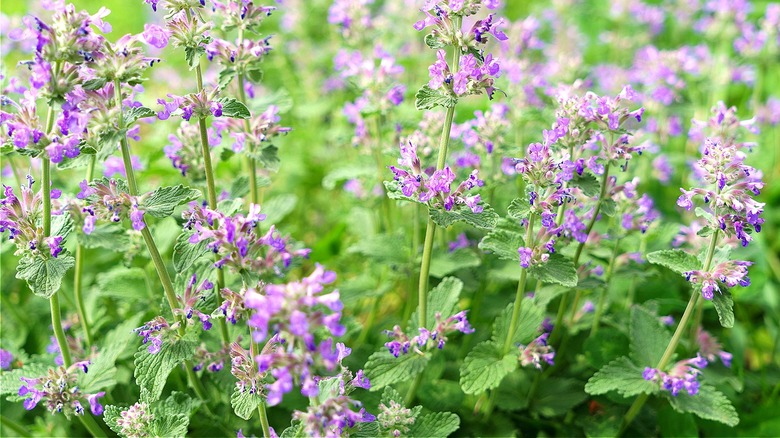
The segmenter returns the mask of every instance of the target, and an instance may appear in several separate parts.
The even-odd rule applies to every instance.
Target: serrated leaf
[[[424,438],[437,437],[447,437],[458,429],[460,425],[459,417],[456,414],[448,412],[436,412],[423,414],[417,417],[414,424],[410,426],[409,437],[419,437]]]
[[[463,282],[457,278],[453,277],[446,277],[435,287],[428,293],[427,302],[427,328],[433,331],[436,324],[435,319],[436,313],[440,313],[443,318],[447,318],[457,312],[457,307],[460,294],[463,288]]]
[[[264,168],[273,171],[279,170],[280,162],[278,155],[278,148],[270,143],[261,148],[248,151],[245,151],[245,154],[250,157],[255,159]]]
[[[298,200],[297,196],[293,194],[283,194],[274,197],[264,202],[262,206],[262,213],[266,214],[267,216],[264,223],[276,225],[285,217],[294,210]]]
[[[104,422],[108,425],[110,429],[120,436],[122,437],[126,436],[122,434],[122,427],[117,424],[117,420],[121,417],[121,412],[128,409],[124,406],[107,405],[104,407],[103,418]]]
[[[514,219],[519,220],[525,219],[529,216],[530,212],[530,204],[527,199],[521,198],[515,198],[510,204],[507,209],[508,216]]]
[[[483,238],[479,244],[479,248],[485,251],[489,251],[496,255],[499,259],[514,261],[519,262],[519,256],[518,249],[524,245],[524,240],[521,233],[500,229],[494,229]],[[517,268],[520,269],[519,263]]]
[[[101,248],[110,250],[116,252],[124,252],[128,250],[130,245],[130,239],[121,225],[113,222],[107,222],[109,223],[97,224],[91,234],[77,233],[76,236],[79,244],[86,248]]]
[[[544,319],[544,310],[535,304],[532,298],[523,298],[521,303],[517,326],[511,340],[511,345],[522,344],[527,344],[539,334],[538,330]],[[511,321],[514,304],[510,303],[503,311],[495,321],[492,339],[497,345],[504,345]]]
[[[93,78],[95,79],[90,79],[82,83],[82,89],[89,91],[94,91],[102,88],[106,85],[107,81],[105,78]]]
[[[20,260],[17,266],[16,278],[21,279],[26,281],[29,287],[34,294],[47,299],[59,290],[63,279],[67,271],[75,265],[75,259],[64,249],[57,258],[51,257],[47,254],[40,254],[36,255],[26,254]]]
[[[153,217],[164,218],[172,215],[175,208],[178,206],[201,197],[201,192],[182,185],[161,187],[146,195],[141,203],[140,208]]]
[[[440,88],[435,90],[426,85],[425,85],[419,89],[415,96],[416,100],[415,105],[418,110],[430,110],[438,106],[446,108],[454,107],[457,103],[458,99],[454,96]]]
[[[184,231],[177,238],[173,250],[173,262],[176,272],[187,272],[191,266],[209,253],[206,247],[206,241],[202,241],[195,244],[189,242],[189,239],[192,234],[190,232]]]
[[[389,406],[392,401],[394,401],[400,405],[404,405],[405,403],[404,397],[396,390],[388,385],[383,392],[381,400],[381,403],[387,406]]]
[[[101,274],[97,278],[97,282],[96,293],[104,297],[110,297],[129,302],[135,301],[147,298],[146,290],[146,275],[143,269],[135,267],[131,268],[127,268],[120,266]]]
[[[594,175],[585,172],[581,175],[575,173],[573,178],[567,183],[573,187],[578,187],[586,197],[594,197],[600,194],[600,182]]]
[[[157,117],[157,113],[151,109],[141,106],[137,107],[134,107],[127,111],[125,115],[125,121],[126,125],[129,125],[141,118]]]
[[[702,265],[700,261],[693,255],[679,249],[674,249],[670,250],[663,250],[652,252],[647,255],[647,259],[650,263],[660,265],[668,268],[677,273],[682,274],[689,271],[700,269]]]
[[[149,428],[151,432],[151,436],[160,437],[185,437],[187,434],[189,422],[189,416],[182,414],[173,414],[171,415],[156,415]]]
[[[398,200],[411,202],[420,204],[427,205],[426,203],[421,201],[415,197],[411,197],[404,195],[402,191],[398,182],[394,180],[392,181],[384,181],[384,184],[386,191],[388,197],[393,200]]]
[[[236,75],[238,73],[231,67],[224,67],[220,72],[218,78],[218,87],[220,91],[226,88]]]
[[[505,376],[516,369],[518,365],[517,353],[513,351],[506,355],[502,355],[499,345],[491,341],[485,341],[477,344],[474,348],[466,357],[461,368],[460,386],[466,394],[480,394],[499,385]]]
[[[655,367],[663,355],[667,346],[671,339],[671,335],[662,327],[658,317],[651,313],[643,307],[634,305],[631,309],[631,320],[629,333],[631,354],[632,359],[638,364],[645,366]]]
[[[431,259],[431,264],[429,274],[434,277],[441,278],[449,274],[455,273],[466,269],[478,266],[481,264],[480,258],[473,250],[462,248],[451,252],[447,251],[438,251],[434,253]]]
[[[432,33],[431,34],[427,34],[424,39],[425,44],[430,48],[434,50],[440,49],[446,47],[446,45],[442,42]]]
[[[671,405],[676,411],[683,413],[692,413],[704,419],[715,421],[734,427],[739,423],[739,416],[732,404],[724,394],[709,385],[701,385],[697,394],[691,396],[682,390],[677,396],[666,395]]]
[[[397,249],[405,247],[406,243],[402,236],[395,234],[380,234],[373,236],[364,238],[347,249],[348,253],[365,255],[383,263],[398,264],[404,264],[408,262],[407,253]]]
[[[545,417],[552,417],[564,415],[586,399],[587,395],[583,390],[583,382],[573,379],[556,379],[546,379],[544,384],[538,387],[538,391],[531,403],[531,411],[536,412]]]
[[[644,393],[650,394],[658,392],[658,385],[653,382],[645,380],[642,375],[644,369],[637,366],[627,357],[624,356],[614,360],[603,367],[590,378],[585,386],[585,392],[592,395],[604,394],[612,391],[616,391],[624,397],[629,397]]]
[[[95,393],[101,390],[114,386],[116,384],[115,375],[117,370],[115,363],[120,354],[126,350],[131,340],[138,336],[132,331],[138,326],[140,315],[136,315],[118,326],[107,334],[102,342],[103,346],[98,355],[90,364],[86,374],[79,374],[79,388],[85,393]]]
[[[429,356],[413,353],[402,355],[396,358],[386,350],[373,353],[369,358],[364,370],[371,383],[371,391],[376,391],[386,386],[403,382],[411,379],[424,370],[429,360]]]
[[[599,212],[607,216],[611,217],[615,215],[617,206],[614,200],[610,199],[604,199],[601,204]]]
[[[721,325],[726,328],[732,328],[734,324],[734,309],[733,311],[734,303],[733,298],[729,290],[725,286],[720,286],[720,293],[716,292],[713,297],[712,302],[718,314]]]
[[[190,46],[185,47],[185,59],[191,70],[195,69],[195,68],[199,63],[201,54],[205,53],[205,48],[201,45],[194,46],[196,47]]]
[[[148,344],[141,345],[136,353],[134,362],[136,367],[134,374],[137,383],[141,389],[140,401],[150,403],[156,401],[160,396],[168,376],[174,368],[193,356],[196,343],[187,336],[177,340],[169,339],[164,342],[159,352],[152,354],[148,352]]]
[[[529,275],[545,283],[553,283],[562,285],[568,287],[576,287],[578,282],[578,277],[577,272],[572,260],[558,253],[550,254],[548,262],[531,265],[528,269]]]
[[[480,203],[483,209],[482,213],[475,213],[467,206],[460,204],[456,205],[449,212],[443,209],[433,208],[429,209],[429,214],[432,220],[440,227],[447,228],[456,222],[461,221],[480,229],[489,230],[495,228],[499,218],[498,214],[487,204]]]
[[[236,388],[231,397],[231,405],[236,415],[245,420],[249,420],[263,402],[263,397],[257,393],[251,394],[248,390],[242,391]]]
[[[217,100],[218,102],[222,104],[222,116],[232,118],[245,119],[249,118],[251,114],[248,108],[241,102],[236,99],[227,97],[224,97]]]
[[[32,362],[34,363],[25,363],[23,368],[14,369],[0,372],[0,396],[13,395],[17,395],[21,385],[20,377],[33,378],[41,377],[47,374],[49,369],[53,367],[46,364]]]

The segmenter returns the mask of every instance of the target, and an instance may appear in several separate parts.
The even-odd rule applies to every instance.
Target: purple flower
[[[146,43],[159,49],[165,48],[167,44],[170,37],[170,32],[163,28],[159,26],[152,24],[145,24],[144,27],[143,37]]]
[[[102,391],[95,394],[87,396],[87,398],[90,405],[90,409],[93,415],[99,416],[102,415],[104,409],[102,405],[98,401],[99,398],[105,396],[105,392]]]
[[[0,348],[0,369],[5,370],[10,370],[12,365],[13,359],[13,354],[9,351]]]

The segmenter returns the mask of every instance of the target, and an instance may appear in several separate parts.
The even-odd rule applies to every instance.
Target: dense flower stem
[[[694,289],[680,321],[663,355],[655,369],[663,370],[670,360],[676,349],[690,319],[694,309],[701,298],[701,293]],[[648,394],[643,394],[638,397],[624,416],[618,435],[622,435],[640,411],[648,397]],[[708,272],[711,267],[712,262],[719,235],[719,229],[715,229],[712,235],[708,249],[703,269],[703,272]]]
[[[172,282],[164,261],[161,256],[150,230],[148,226],[144,226],[141,233],[163,288],[166,299],[172,312],[177,308],[177,299]],[[131,196],[138,196],[138,189],[130,156],[129,146],[126,135],[123,135],[120,141],[120,147],[128,183],[128,188]],[[206,392],[192,369],[192,365],[188,359],[184,365],[190,383],[197,396],[203,401],[207,401]],[[118,117],[118,128],[121,130],[125,128],[122,107],[122,100],[121,85],[118,79],[114,79],[114,94],[116,103],[120,109]],[[178,329],[178,335],[185,336],[185,322],[181,316],[177,318],[181,323]],[[210,413],[208,405],[204,403],[205,410]]]
[[[586,239],[578,245],[573,261],[575,268],[579,268],[579,260],[583,249],[597,220],[599,212],[606,194],[610,167],[610,163],[606,162],[601,182],[601,191],[596,205],[594,208],[593,215],[585,231]],[[563,294],[560,302],[554,326],[550,336],[550,343],[555,344],[561,335],[563,318],[567,308],[569,292]],[[573,304],[573,309],[576,309],[579,300],[581,295],[581,291],[577,290]],[[561,355],[560,348],[557,354]]]
[[[90,325],[87,318],[86,308],[84,304],[83,289],[83,275],[84,253],[84,249],[80,242],[76,248],[75,259],[74,282],[74,296],[76,303],[80,321],[84,334],[87,347],[92,347],[92,337],[90,329]],[[91,181],[93,177],[96,158],[93,154],[89,161],[86,174],[86,180]]]
[[[419,327],[426,327],[427,300],[429,272],[432,253],[433,242],[436,228],[436,224],[429,216],[427,224],[423,249],[419,280],[418,297],[418,305]],[[441,170],[445,166],[455,108],[454,106],[448,108],[446,114],[439,146],[438,156],[436,170]],[[456,72],[460,57],[460,48],[455,46],[452,65],[453,74]]]
[[[615,243],[605,276],[605,283],[600,292],[599,299],[595,312],[590,333],[590,337],[596,335],[599,329],[600,319],[603,313],[606,300],[606,296],[608,292],[615,267],[616,259],[619,253],[619,248],[621,239],[619,237]]]

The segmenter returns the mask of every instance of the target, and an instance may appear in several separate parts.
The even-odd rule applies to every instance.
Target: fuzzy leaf
[[[431,34],[427,34],[424,39],[425,44],[430,48],[434,50],[440,49],[446,47],[446,45],[439,40],[432,32]]]
[[[150,424],[151,436],[160,437],[185,437],[187,434],[189,422],[189,416],[182,414],[172,414],[170,415],[156,415],[154,421]]]
[[[739,423],[739,416],[732,404],[724,394],[709,385],[702,385],[696,395],[690,395],[682,391],[676,396],[667,396],[673,408],[677,411],[683,413],[692,413],[704,419],[715,421],[734,427]]]
[[[458,429],[460,425],[459,417],[456,414],[448,412],[436,412],[423,414],[417,417],[414,424],[410,426],[409,435],[407,436],[424,438],[437,437],[447,437]]]
[[[256,148],[253,150],[245,151],[246,155],[257,160],[259,164],[263,166],[263,168],[273,171],[279,170],[280,160],[278,156],[278,148],[272,144],[268,144],[261,148]],[[262,186],[259,181],[257,186]]]
[[[520,308],[517,327],[511,341],[512,345],[519,344],[527,344],[533,339],[538,336],[538,330],[544,319],[544,309],[536,305],[532,298],[523,298]],[[492,339],[497,345],[504,345],[509,328],[513,311],[513,303],[508,305],[495,321]]]
[[[722,286],[720,293],[715,292],[712,302],[718,314],[721,325],[726,328],[732,328],[734,324],[734,309],[733,311],[734,303],[733,298],[729,290]]]
[[[485,251],[490,251],[500,259],[519,262],[519,256],[518,249],[524,245],[524,240],[521,233],[496,228],[485,236],[479,244],[479,248]],[[518,263],[518,270],[520,268]]]
[[[190,46],[185,47],[185,59],[191,70],[195,69],[195,67],[199,64],[200,60],[200,56],[205,52],[205,47],[202,45],[198,45],[194,47]]]
[[[508,216],[514,219],[519,220],[524,219],[528,217],[530,213],[530,205],[527,198],[515,198],[510,204],[507,209]]]
[[[157,117],[157,113],[151,109],[146,107],[141,106],[139,107],[134,107],[129,110],[125,113],[125,124],[129,125],[141,118]]]
[[[175,185],[177,186],[162,187],[155,190],[146,196],[141,203],[140,208],[153,217],[164,218],[172,215],[175,208],[178,206],[201,197],[201,192],[182,185]]]
[[[251,113],[245,105],[239,101],[233,98],[224,97],[217,100],[218,102],[222,104],[222,116],[226,117],[242,119],[246,119],[250,117]]]
[[[603,367],[590,378],[585,386],[585,392],[592,395],[604,394],[612,391],[616,391],[624,397],[629,397],[644,393],[651,394],[658,391],[658,387],[656,383],[645,380],[642,375],[644,369],[637,366],[627,357],[624,356],[614,360]]]
[[[34,294],[47,299],[49,298],[60,289],[61,283],[67,271],[75,265],[75,259],[64,249],[57,258],[51,257],[47,254],[37,254],[39,255],[26,254],[20,260],[17,266],[17,271],[16,278],[26,280],[29,287]]]
[[[224,90],[230,83],[237,74],[236,70],[231,67],[227,67],[222,69],[219,73],[218,80],[218,86],[219,90]]]
[[[82,84],[82,89],[89,91],[94,91],[102,88],[106,85],[107,81],[105,78],[93,78],[95,79],[90,79],[86,81]]]
[[[530,266],[528,269],[528,274],[544,283],[553,283],[562,285],[568,287],[576,287],[578,282],[577,272],[572,260],[560,254],[551,254],[547,262]]]
[[[121,225],[110,221],[109,223],[97,224],[91,234],[78,233],[76,237],[79,243],[86,248],[101,248],[110,250],[116,252],[124,252],[128,250],[130,245],[130,239]]]
[[[150,403],[159,399],[168,376],[174,368],[192,357],[197,344],[189,336],[176,340],[167,338],[163,343],[160,351],[151,355],[146,344],[141,345],[135,355],[135,364],[136,368],[134,373],[137,384],[141,387],[140,401]]]
[[[444,251],[434,252],[431,261],[430,271],[429,274],[434,277],[441,278],[447,275],[469,268],[479,266],[481,262],[480,258],[473,250],[461,248],[452,252]]]
[[[584,195],[591,198],[596,196],[600,194],[600,183],[598,179],[593,175],[589,173],[583,173],[581,176],[575,173],[573,179],[569,181],[569,185],[573,187],[578,187],[582,191]]]
[[[440,88],[435,90],[426,85],[425,85],[419,89],[415,96],[415,105],[418,110],[430,110],[438,106],[446,108],[454,107],[458,101],[457,97],[452,95]]]
[[[677,273],[682,274],[689,271],[700,269],[702,265],[696,257],[680,249],[674,249],[672,250],[663,250],[652,252],[647,255],[647,259],[650,263],[660,265],[668,268]]]
[[[447,318],[457,312],[457,307],[460,294],[463,288],[463,282],[457,278],[453,277],[446,277],[435,287],[428,293],[426,322],[427,321],[427,328],[433,331],[435,326],[435,317],[436,313],[440,313],[443,318]]]
[[[480,203],[484,210],[480,213],[473,213],[469,207],[460,204],[455,206],[449,212],[443,209],[431,208],[429,212],[431,218],[439,227],[447,228],[456,222],[461,221],[480,229],[489,230],[494,229],[499,218],[498,214],[488,204]]]
[[[412,202],[420,204],[427,205],[426,203],[422,202],[416,197],[409,197],[404,195],[400,187],[398,182],[393,180],[394,181],[384,181],[384,185],[386,189],[387,195],[390,199],[395,200],[399,200]]]
[[[489,389],[497,387],[501,382],[505,376],[515,370],[518,365],[517,353],[514,351],[504,356],[500,352],[501,346],[491,341],[486,341],[476,345],[472,351],[467,355],[461,368],[461,372],[460,383],[461,387],[466,394],[480,394]]]
[[[395,384],[409,380],[424,370],[429,360],[429,356],[412,353],[395,357],[386,350],[382,350],[374,353],[370,356],[365,366],[365,373],[371,382],[371,391],[376,391],[388,385]]]
[[[615,215],[617,206],[614,200],[610,199],[604,199],[601,204],[599,212],[607,216],[611,217]]]
[[[658,317],[657,317],[641,306],[634,306],[631,310],[630,337],[631,358],[639,365],[655,367],[663,355],[665,350],[671,339],[670,335],[666,330],[662,328]]]
[[[90,363],[87,374],[79,374],[79,388],[85,393],[94,393],[113,386],[117,384],[115,377],[117,370],[115,363],[117,359],[127,348],[131,340],[137,337],[133,331],[138,325],[139,315],[136,315],[121,324],[107,334],[102,343],[105,346],[99,351],[99,355]]]
[[[258,406],[263,403],[263,397],[256,393],[252,394],[247,390],[243,391],[243,392],[236,388],[231,397],[231,403],[233,410],[237,416],[248,421],[257,410]]]
[[[399,251],[398,248],[403,248],[406,244],[404,240],[400,235],[380,234],[373,236],[364,238],[347,249],[348,253],[364,255],[383,263],[400,265],[408,262],[407,253],[404,251]]]
[[[567,413],[587,398],[587,394],[583,390],[583,382],[573,379],[554,379],[547,379],[544,384],[539,386],[538,392],[532,401],[531,410],[545,417],[553,417],[563,415]]]
[[[263,223],[277,225],[283,218],[293,211],[298,201],[298,197],[293,194],[282,194],[269,199],[263,203],[261,211],[268,216]]]
[[[189,239],[192,233],[185,231],[180,234],[177,238],[173,250],[173,262],[176,272],[185,272],[195,263],[210,252],[206,249],[206,241],[202,241],[195,244],[190,243]]]
[[[33,378],[41,377],[47,374],[49,369],[54,367],[46,364],[38,363],[25,363],[23,368],[21,368],[0,372],[0,396],[6,396],[8,395],[17,396],[19,390],[21,385],[20,377]]]

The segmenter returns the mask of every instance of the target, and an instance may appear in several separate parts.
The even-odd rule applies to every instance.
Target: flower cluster
[[[12,368],[14,356],[11,352],[4,349],[0,349],[0,370],[9,370]]]
[[[120,412],[120,416],[115,420],[122,436],[131,437],[142,437],[147,436],[149,426],[154,419],[154,415],[151,411],[149,406],[145,403],[135,403],[135,404]]]
[[[217,351],[213,352],[209,351],[203,344],[196,349],[195,353],[193,371],[200,371],[205,367],[206,370],[210,372],[218,372],[224,368],[224,362],[228,355],[228,347],[224,347]]]
[[[375,421],[375,417],[366,411],[360,402],[349,397],[349,392],[356,387],[368,389],[367,385],[356,385],[356,380],[348,381],[351,376],[348,371],[340,375],[321,382],[322,386],[335,386],[336,390],[331,390],[321,402],[309,407],[306,412],[295,411],[292,418],[300,421],[304,433],[309,436],[326,437],[344,437],[349,436],[348,430],[359,423],[367,423]],[[330,380],[337,380],[332,384]]]
[[[133,330],[139,335],[143,337],[143,344],[147,344],[151,341],[147,349],[150,354],[156,354],[161,350],[164,338],[166,337],[179,327],[179,323],[169,324],[162,316],[158,316],[141,326]]]
[[[384,403],[380,403],[379,407],[380,413],[375,417],[382,430],[388,430],[393,437],[399,437],[408,433],[411,425],[415,424],[415,417],[411,409],[405,407],[395,400],[390,400],[388,406]]]
[[[427,86],[435,90],[444,88],[456,96],[486,93],[491,100],[495,91],[494,80],[500,74],[500,67],[498,61],[493,58],[492,54],[487,54],[483,60],[469,53],[459,59],[457,72],[452,73],[450,65],[446,61],[446,51],[440,48],[437,52],[437,61],[429,67],[430,79]]]
[[[177,129],[175,134],[169,134],[168,138],[169,144],[162,149],[168,159],[170,159],[174,168],[180,170],[182,176],[188,176],[195,181],[205,180],[205,170],[201,148],[201,141],[198,124],[193,124],[183,121]],[[208,146],[213,147],[219,145],[221,141],[220,132],[219,134],[213,126],[207,130],[208,142]]]
[[[222,257],[214,264],[219,268],[228,266],[240,271],[244,270],[261,275],[281,273],[281,269],[289,267],[294,257],[306,257],[311,250],[289,248],[288,239],[280,236],[273,225],[266,233],[261,235],[258,231],[258,223],[265,219],[265,215],[260,213],[260,207],[253,204],[246,216],[240,213],[230,216],[218,211],[212,210],[193,202],[191,209],[183,211],[183,217],[187,221],[184,227],[194,231],[188,242],[195,244],[205,241],[207,248]]]
[[[752,265],[752,262],[746,261],[726,261],[717,265],[709,271],[698,270],[688,271],[684,273],[687,280],[693,284],[700,284],[702,296],[708,300],[713,299],[715,292],[722,293],[718,281],[730,287],[739,286],[745,287],[750,285],[750,280],[748,276],[748,267]]]
[[[160,99],[157,100],[158,104],[162,105],[163,109],[157,112],[157,117],[161,120],[166,120],[175,112],[180,108],[182,119],[189,121],[194,115],[196,119],[205,118],[210,116],[221,117],[223,112],[223,106],[221,102],[216,99],[219,90],[215,88],[208,92],[205,89],[198,93],[193,93],[183,96],[178,96],[171,94],[167,94],[170,100]]]
[[[206,298],[203,292],[213,289],[214,285],[207,279],[202,281],[199,287],[195,287],[197,279],[195,274],[193,274],[182,295],[177,295],[180,307],[173,309],[174,315],[181,315],[185,317],[189,320],[193,315],[197,316],[201,323],[204,330],[209,330],[212,326],[209,315],[205,314],[194,307],[199,302],[205,302]]]
[[[540,370],[542,369],[541,361],[543,360],[549,365],[554,365],[554,361],[555,353],[552,347],[547,344],[549,332],[545,332],[536,338],[527,345],[518,344],[519,354],[518,360],[520,361],[521,366],[526,366],[531,365]]]
[[[140,197],[128,195],[128,189],[125,182],[121,180],[105,178],[88,183],[85,179],[80,184],[81,191],[77,194],[77,198],[85,200],[86,204],[82,209],[82,213],[86,213],[82,229],[85,234],[91,234],[98,219],[114,222],[119,222],[126,218],[130,219],[133,229],[139,231],[145,228],[144,216],[145,211],[139,207]]]
[[[493,104],[490,110],[484,112],[479,110],[474,112],[475,118],[464,123],[453,127],[453,136],[459,136],[467,149],[461,154],[456,156],[455,164],[459,167],[481,167],[482,155],[490,156],[496,152],[496,148],[504,145],[505,141],[504,137],[509,125],[508,115],[509,107],[504,104]],[[494,174],[497,169],[490,169]]]
[[[20,194],[18,198],[10,186],[4,186],[4,196],[0,203],[0,233],[9,231],[9,240],[13,240],[17,248],[15,254],[19,255],[27,253],[36,254],[46,253],[55,258],[63,251],[63,240],[66,236],[67,227],[61,230],[62,234],[44,237],[43,226],[38,223],[43,210],[41,192],[33,194],[32,187],[34,180],[28,175],[28,184],[20,187]],[[53,199],[59,198],[61,191],[54,189],[51,194]]]
[[[654,368],[646,367],[643,372],[642,375],[645,380],[659,383],[662,389],[670,392],[672,396],[677,396],[681,390],[685,390],[689,395],[697,395],[700,385],[698,378],[701,374],[701,369],[705,368],[708,364],[707,360],[697,354],[697,357],[680,361],[675,364],[667,373]]]
[[[415,196],[420,201],[436,207],[442,207],[449,212],[454,206],[462,204],[467,206],[475,213],[481,213],[484,208],[480,205],[481,195],[464,196],[465,192],[484,184],[482,180],[478,179],[478,170],[474,170],[467,179],[460,183],[453,192],[451,186],[456,176],[450,167],[446,166],[440,170],[422,169],[415,145],[411,142],[406,145],[401,144],[401,157],[398,161],[399,165],[404,167],[408,170],[394,166],[389,167],[394,174],[394,179],[399,182],[401,191],[404,196],[411,197]]]
[[[396,325],[392,331],[386,331],[386,334],[393,339],[384,345],[395,358],[402,354],[407,354],[411,351],[419,353],[423,353],[434,347],[442,350],[448,339],[448,335],[457,332],[468,334],[473,333],[474,329],[470,325],[466,317],[466,311],[461,311],[444,320],[441,314],[437,312],[435,316],[435,323],[432,330],[422,327],[418,328],[418,334],[411,338],[404,333],[400,326]]]
[[[291,128],[279,125],[280,119],[278,106],[270,105],[266,110],[249,118],[249,131],[245,130],[245,121],[234,118],[222,118],[212,123],[218,137],[222,139],[223,131],[228,131],[233,140],[231,147],[234,152],[238,153],[245,152],[251,156],[259,156],[264,148],[270,145],[273,138],[284,135],[291,131]]]
[[[19,387],[18,395],[25,398],[24,405],[25,409],[32,410],[42,401],[51,413],[64,413],[68,418],[72,415],[83,415],[85,411],[82,401],[86,399],[93,415],[102,415],[103,407],[97,399],[104,396],[106,392],[100,392],[93,394],[82,394],[77,385],[77,375],[78,370],[88,373],[88,361],[74,363],[67,368],[61,366],[55,369],[50,369],[44,377],[32,378],[21,377],[23,384]]]
[[[373,18],[371,15],[370,6],[375,0],[334,0],[328,11],[328,23],[338,26],[343,36],[349,40],[368,36],[367,32],[373,28]]]
[[[266,373],[259,372],[257,365],[250,352],[240,346],[237,342],[231,343],[229,353],[231,361],[231,374],[237,379],[236,386],[241,393],[247,391],[251,394],[256,394],[263,389],[262,381]]]
[[[469,31],[464,31],[455,24],[461,22],[453,19],[476,14],[483,5],[489,9],[496,9],[499,5],[497,0],[469,0],[467,1],[427,1],[421,9],[426,17],[413,25],[416,30],[421,31],[428,27],[433,27],[431,34],[431,40],[428,44],[432,46],[444,46],[451,45],[466,51],[478,51],[487,41],[487,35],[492,35],[497,41],[505,41],[509,38],[499,28],[503,23],[503,19],[494,20],[494,14],[490,14],[486,17],[475,22]]]
[[[721,345],[717,338],[713,336],[708,332],[699,327],[697,329],[696,341],[699,347],[699,355],[711,363],[715,361],[717,356],[726,367],[730,367],[733,355],[723,350]]]

